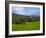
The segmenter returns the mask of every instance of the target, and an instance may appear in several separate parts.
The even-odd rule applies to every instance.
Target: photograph
[[[18,34],[31,33],[36,33],[41,32],[42,34],[43,29],[42,31],[43,27],[43,16],[42,18],[43,14],[42,9],[43,11],[43,9],[41,5],[34,5],[22,4],[9,4],[9,30],[11,34],[11,31],[16,33],[13,34]]]
[[[6,8],[5,6],[6,10],[6,14],[5,12],[6,16],[6,30],[7,34],[6,32],[6,37],[10,36],[11,37],[15,37],[18,36],[16,37],[21,36],[31,36],[44,35],[45,31],[44,27],[45,28],[44,22],[45,24],[44,16],[45,14],[44,9],[45,11],[44,4],[45,3],[41,3],[31,2],[20,2],[16,1],[18,2],[7,2],[6,4]]]
[[[36,7],[21,7],[17,6],[19,7],[13,6],[12,7],[12,31],[20,31],[33,30],[40,30],[40,8]]]

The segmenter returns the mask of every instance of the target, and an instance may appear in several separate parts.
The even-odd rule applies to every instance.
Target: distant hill
[[[27,15],[21,15],[13,13],[11,14],[14,16],[29,16]],[[41,15],[28,15],[34,17],[39,16]]]
[[[18,14],[12,13],[13,16],[18,16]]]
[[[32,15],[28,16],[24,15],[26,16],[22,15],[20,15],[13,13],[12,13],[12,18],[15,19],[25,18],[29,18],[36,19],[34,18],[40,19],[40,16]]]
[[[26,20],[30,19],[35,20],[40,20],[40,16],[32,15],[28,16],[24,15],[26,16],[22,15],[19,15],[14,13],[12,13],[12,19],[13,23],[18,19],[22,19]]]

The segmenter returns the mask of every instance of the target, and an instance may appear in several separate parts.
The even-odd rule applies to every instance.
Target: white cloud
[[[21,7],[17,7],[15,8],[16,12],[14,13],[18,14],[23,15],[25,14],[24,10],[25,9]]]
[[[27,8],[21,7],[17,6],[19,7],[15,6],[17,7],[13,7],[12,12],[13,10],[13,13],[21,15],[29,15],[27,16],[31,15],[38,15],[39,13],[39,9],[33,8]],[[35,13],[36,13],[37,14],[35,14]]]

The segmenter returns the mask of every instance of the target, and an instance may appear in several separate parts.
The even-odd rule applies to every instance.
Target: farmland
[[[40,22],[38,21],[36,22],[32,22],[24,24],[12,24],[12,30],[15,31],[19,31],[30,30],[40,30]]]
[[[32,30],[40,30],[40,17],[38,16],[28,16],[16,15],[17,16],[13,15],[12,18],[12,31],[19,31]],[[17,24],[16,25],[16,23],[17,23]]]

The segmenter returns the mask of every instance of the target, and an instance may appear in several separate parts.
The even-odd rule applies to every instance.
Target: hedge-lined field
[[[12,30],[15,31],[19,31],[30,30],[40,30],[40,22],[38,21],[34,22],[30,22],[23,24],[14,24],[13,22],[12,26]]]

